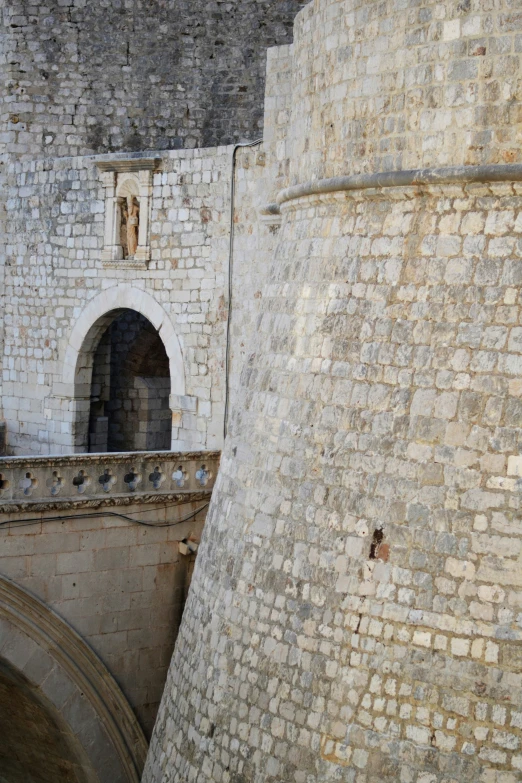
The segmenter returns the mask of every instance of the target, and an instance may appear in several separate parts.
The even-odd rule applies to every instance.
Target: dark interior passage
[[[0,783],[86,783],[87,778],[82,771],[84,765],[80,756],[83,752],[77,747],[77,741],[52,705],[45,702],[22,676],[0,659]]]
[[[135,311],[126,309],[119,312],[102,335],[94,356],[91,391],[91,406],[89,426],[89,452],[114,452],[144,450],[169,450],[171,443],[171,413],[169,405],[170,383],[169,361],[162,341],[157,331],[145,317]]]

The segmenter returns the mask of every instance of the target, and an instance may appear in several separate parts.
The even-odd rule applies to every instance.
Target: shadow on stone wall
[[[169,450],[171,438],[171,413],[169,405],[170,383],[169,360],[159,334],[145,317],[133,310],[124,310],[117,315],[102,336],[94,356],[91,392],[91,406],[89,430],[89,452],[125,452],[139,450]]]

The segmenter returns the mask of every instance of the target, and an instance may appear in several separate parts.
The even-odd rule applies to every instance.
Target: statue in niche
[[[140,208],[138,199],[134,196],[128,196],[121,202],[121,220],[120,239],[125,258],[134,257],[138,246],[139,224],[139,216]]]

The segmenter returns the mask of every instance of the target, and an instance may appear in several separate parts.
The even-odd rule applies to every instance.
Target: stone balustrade
[[[149,503],[182,500],[196,500],[210,497],[219,465],[220,452],[132,452],[125,453],[81,454],[53,456],[4,457],[0,459],[0,513],[28,510],[42,510],[75,506],[124,505],[139,502]]]

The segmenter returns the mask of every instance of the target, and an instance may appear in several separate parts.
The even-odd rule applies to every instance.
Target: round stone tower
[[[290,160],[288,187],[277,196],[282,216],[279,244],[264,289],[258,327],[244,371],[242,399],[233,415],[217,485],[145,773],[145,783],[515,783],[522,779],[522,527],[520,512],[522,464],[522,238],[521,91],[522,15],[513,0],[381,0],[315,0],[297,16],[293,49],[292,110],[286,142]]]

